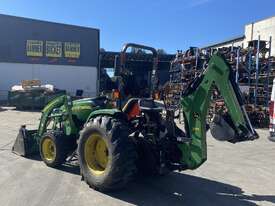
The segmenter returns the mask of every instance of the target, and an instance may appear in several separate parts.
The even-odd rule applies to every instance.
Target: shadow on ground
[[[163,206],[169,205],[172,206],[182,205],[203,206],[230,206],[234,205],[243,206],[256,206],[261,201],[265,201],[275,204],[275,196],[253,195],[246,195],[242,189],[232,185],[219,182],[199,177],[178,173],[173,173],[165,177],[149,178],[140,178],[124,190],[110,194],[109,195],[132,204],[148,206],[152,205]]]
[[[0,112],[1,112],[8,110],[4,108],[0,106]]]
[[[77,160],[74,159],[73,161],[67,162],[66,163],[62,165],[57,168],[52,168],[54,169],[65,172],[66,173],[68,173],[76,175],[80,175],[80,170]],[[39,154],[35,154],[37,155],[33,155],[27,158],[27,159],[37,161],[42,161],[42,160]],[[46,165],[45,166],[46,168]]]
[[[255,194],[249,195],[244,193],[242,189],[236,186],[208,179],[180,173],[174,172],[164,177],[145,177],[139,176],[134,182],[130,184],[124,189],[107,194],[107,195],[131,204],[143,206],[176,206],[180,205],[204,206],[230,206],[234,205],[243,206],[253,206],[262,205],[263,200],[264,201],[275,204],[275,195],[259,195]],[[76,175],[80,175],[80,170],[76,160],[63,165],[56,170],[58,170]],[[41,161],[39,154],[28,159],[32,160]]]
[[[0,105],[0,112],[6,111],[8,110],[12,111],[16,111],[24,113],[31,113],[29,112],[36,113],[40,113],[41,111],[41,109],[22,109],[13,107],[9,107],[5,106],[6,107],[2,106],[2,108]]]
[[[29,108],[25,109],[21,108],[11,108],[8,110],[19,111],[17,112],[28,113],[39,113],[43,110],[41,109],[33,109]]]
[[[168,206],[166,205],[175,206],[179,205],[206,206],[230,206],[234,205],[243,206],[257,206],[260,202],[264,201],[275,204],[275,196],[271,195],[255,195],[257,194],[249,195],[245,194],[243,190],[239,187],[203,178],[185,174],[175,172],[163,177],[145,177],[139,176],[134,182],[130,184],[124,189],[106,194],[110,196],[132,204],[146,206]],[[77,175],[80,175],[79,166],[74,163],[69,163],[60,167],[59,170]]]

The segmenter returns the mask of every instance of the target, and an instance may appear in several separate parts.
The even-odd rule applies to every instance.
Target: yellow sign
[[[80,56],[80,43],[69,42],[65,42],[64,45],[64,53],[66,58],[79,58]]]
[[[59,58],[62,57],[62,42],[50,41],[46,41],[46,56],[49,57]]]
[[[36,57],[42,57],[43,55],[43,41],[35,40],[27,40],[26,46],[26,50],[27,56]]]

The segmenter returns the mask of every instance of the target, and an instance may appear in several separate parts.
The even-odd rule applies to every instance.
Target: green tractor
[[[258,138],[258,134],[254,130],[246,113],[238,86],[235,82],[232,69],[219,54],[214,54],[209,63],[208,68],[190,84],[186,90],[182,91],[181,108],[184,118],[184,131],[175,124],[173,111],[166,110],[165,106],[152,98],[130,98],[122,108],[112,108],[112,101],[105,97],[90,98],[72,101],[69,96],[58,97],[47,105],[43,110],[38,130],[27,130],[26,125],[21,128],[13,148],[14,152],[25,157],[38,152],[45,164],[51,167],[57,167],[64,163],[73,152],[77,151],[78,160],[83,180],[94,189],[102,191],[114,190],[125,186],[129,181],[133,179],[138,171],[155,175],[163,175],[175,170],[196,169],[207,160],[206,127],[206,118],[209,105],[211,101],[212,87],[218,88],[225,101],[228,111],[227,116],[216,115],[213,119],[210,128],[213,136],[219,140],[227,141],[234,143]]]

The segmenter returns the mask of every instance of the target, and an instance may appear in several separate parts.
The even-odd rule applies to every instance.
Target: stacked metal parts
[[[164,85],[164,97],[167,108],[172,109],[170,110],[175,110],[179,109],[179,104],[180,98],[182,93],[187,87],[201,72],[205,66],[208,61],[210,56],[204,55],[200,53],[198,48],[192,47],[185,52],[177,51],[176,58],[171,62],[170,71],[169,69],[170,77],[170,81]]]
[[[170,82],[165,85],[164,94],[167,107],[176,110],[179,108],[179,101],[181,94],[190,82],[204,70],[212,54],[217,51],[223,55],[234,71],[235,79],[241,89],[247,111],[252,123],[256,127],[268,127],[269,121],[268,110],[273,80],[275,77],[275,57],[271,56],[271,39],[267,41],[260,40],[260,39],[249,42],[247,48],[230,46],[229,47],[200,49],[191,47],[187,52],[178,51],[175,59],[171,62],[170,75]],[[219,92],[213,88],[213,103],[209,113],[226,110],[226,107],[223,102],[222,98],[219,97]]]

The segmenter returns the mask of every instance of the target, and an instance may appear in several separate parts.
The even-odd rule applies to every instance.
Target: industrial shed
[[[83,96],[93,96],[97,94],[99,54],[99,31],[98,29],[75,26],[17,17],[5,15],[0,15],[0,25],[1,29],[0,36],[0,100],[6,100],[8,92],[13,85],[20,84],[22,80],[38,79],[44,84],[52,84],[61,89],[67,90],[70,94],[75,95],[77,90],[83,90]]]
[[[265,41],[267,45],[271,48],[271,56],[275,56],[275,16],[273,16],[268,18],[253,22],[248,24],[244,26],[244,34],[234,38],[232,38],[228,40],[205,46],[201,49],[215,48],[230,47],[230,46],[241,47],[245,48],[248,47],[249,42],[256,40]]]

